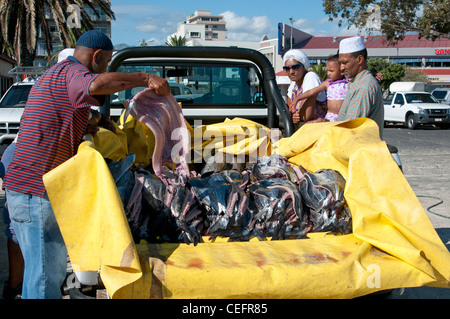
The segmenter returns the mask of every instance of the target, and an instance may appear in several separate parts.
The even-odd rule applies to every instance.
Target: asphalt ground
[[[403,166],[403,171],[406,178],[425,210],[438,235],[450,251],[450,160],[450,130],[444,130],[430,126],[420,126],[417,130],[411,131],[401,126],[390,125],[384,129],[384,138],[387,143],[397,147]],[[450,289],[427,287],[396,289],[382,297],[393,299],[450,299]],[[8,262],[6,244],[5,228],[2,218],[0,218],[0,290],[8,277]],[[4,191],[0,189],[0,211],[2,211],[4,202]]]

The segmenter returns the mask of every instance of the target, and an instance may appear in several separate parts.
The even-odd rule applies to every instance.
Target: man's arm
[[[89,88],[89,92],[91,96],[112,94],[124,90],[141,86],[145,86],[150,88],[154,88],[158,95],[170,95],[170,88],[166,79],[150,74],[144,73],[131,73],[111,72],[109,73],[102,73],[92,82]]]

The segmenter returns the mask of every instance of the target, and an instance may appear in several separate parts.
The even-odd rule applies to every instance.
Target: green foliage
[[[323,81],[327,79],[327,72],[326,65],[324,64],[315,64],[310,66],[309,71],[312,71],[316,73],[321,79]]]
[[[173,37],[172,35],[166,43],[167,46],[185,46],[186,44],[186,38],[183,36],[178,36],[174,35]]]
[[[364,0],[323,0],[323,5],[325,13],[329,16],[330,21],[338,19],[339,26],[355,26],[361,30],[370,27],[384,34],[390,43],[394,44],[403,39],[405,34],[409,32],[417,33],[421,36],[433,39],[439,37],[446,38],[450,38],[450,0],[432,0],[428,1],[416,0],[380,0],[376,1]]]
[[[424,84],[428,84],[429,80],[428,81],[428,77],[422,70],[418,69],[413,69],[409,67],[406,67],[405,74],[401,81],[419,82],[423,82]]]
[[[379,58],[370,58],[367,63],[369,68],[372,73],[376,73],[381,72],[383,75],[383,79],[380,83],[383,89],[383,90],[387,90],[392,83],[397,81],[401,81],[405,74],[405,66],[397,63],[390,62],[385,59]]]
[[[115,19],[115,16],[110,7],[110,2],[106,0],[0,0],[0,38],[1,52],[8,52],[17,61],[19,66],[32,66],[36,53],[37,41],[42,30],[41,37],[45,37],[45,42],[48,62],[50,62],[53,49],[53,42],[61,42],[64,48],[74,47],[77,39],[80,37],[84,30],[90,30],[94,28],[92,21],[84,9],[97,7],[110,18]],[[46,8],[50,11],[58,32],[50,32],[50,27]]]

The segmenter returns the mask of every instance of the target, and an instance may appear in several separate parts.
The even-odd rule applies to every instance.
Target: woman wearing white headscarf
[[[308,70],[310,66],[309,60],[305,53],[297,49],[292,49],[285,54],[284,59],[284,65],[283,70],[285,71],[292,82],[288,90],[288,97],[287,102],[295,128],[298,129],[303,123],[321,118],[324,118],[327,112],[326,107],[326,95],[324,91],[315,96],[302,101],[295,98],[301,94],[320,85],[322,81],[316,73]]]

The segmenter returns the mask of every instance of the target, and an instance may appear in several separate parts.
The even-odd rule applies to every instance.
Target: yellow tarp
[[[386,289],[427,285],[450,288],[450,254],[440,239],[411,188],[391,157],[384,142],[380,141],[376,124],[367,118],[344,122],[305,125],[291,137],[280,140],[278,145],[268,146],[288,158],[294,164],[300,164],[311,172],[323,168],[337,169],[347,179],[345,195],[353,217],[353,234],[342,236],[311,234],[310,239],[275,241],[228,242],[221,240],[203,243],[196,246],[183,244],[154,244],[142,243],[134,245],[117,190],[102,155],[105,148],[91,142],[83,142],[76,156],[44,176],[44,181],[75,270],[99,270],[111,298],[351,298]],[[252,124],[245,120],[245,127]]]

